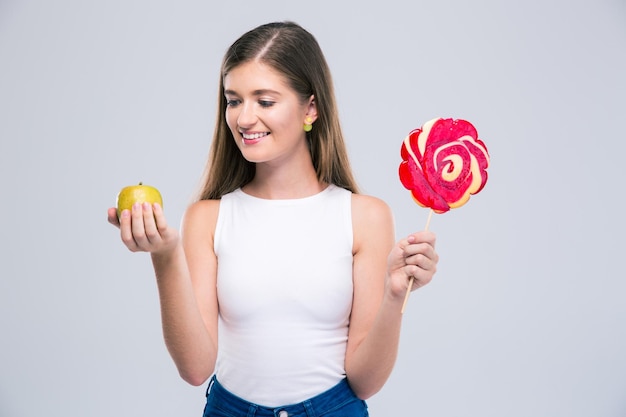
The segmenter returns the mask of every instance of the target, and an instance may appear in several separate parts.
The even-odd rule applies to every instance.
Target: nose
[[[254,126],[257,120],[257,117],[255,113],[253,104],[249,102],[244,102],[240,107],[240,111],[237,118],[237,122],[238,126],[244,129],[248,129]]]

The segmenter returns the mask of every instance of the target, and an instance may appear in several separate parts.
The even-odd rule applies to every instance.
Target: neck
[[[317,178],[315,170],[309,157],[308,162],[300,164],[294,164],[273,166],[272,164],[260,163],[256,165],[256,173],[254,179],[248,184],[243,187],[243,191],[256,197],[268,199],[289,199],[302,198],[314,195],[320,192],[326,188],[327,184],[320,182]]]

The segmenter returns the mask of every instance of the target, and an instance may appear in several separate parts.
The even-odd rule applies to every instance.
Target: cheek
[[[304,117],[305,119],[304,113],[295,112],[291,112],[285,115],[282,119],[282,128],[289,131],[293,134],[302,132],[303,134],[304,132],[303,128],[304,124]]]
[[[237,116],[236,112],[231,109],[227,109],[225,112],[225,119],[228,126],[233,134],[234,135],[238,132],[237,129]]]

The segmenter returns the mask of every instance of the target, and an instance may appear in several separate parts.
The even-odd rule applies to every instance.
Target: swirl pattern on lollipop
[[[402,161],[399,168],[400,181],[406,189],[410,190],[413,198],[420,206],[430,208],[437,213],[443,213],[463,205],[469,200],[470,196],[481,191],[486,183],[489,164],[489,154],[485,145],[478,137],[475,127],[466,120],[436,118],[426,123],[420,128],[412,130],[405,139],[401,148]]]

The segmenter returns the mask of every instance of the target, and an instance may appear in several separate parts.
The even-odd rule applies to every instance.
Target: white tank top
[[[351,192],[331,184],[321,193],[306,198],[285,200],[270,200],[254,197],[237,190],[222,197],[216,226],[214,247],[218,260],[217,288],[220,313],[216,375],[221,384],[234,394],[256,404],[274,407],[303,401],[332,387],[345,377],[345,355],[353,292],[352,275],[352,247]]]

